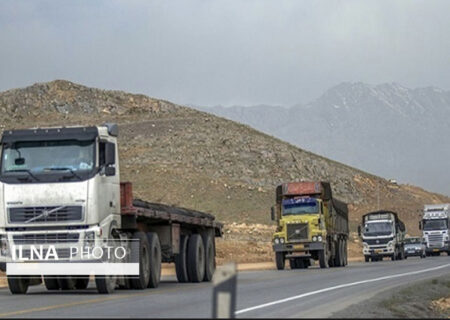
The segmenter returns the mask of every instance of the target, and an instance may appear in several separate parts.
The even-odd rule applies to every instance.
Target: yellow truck
[[[271,211],[271,219],[277,222],[277,229],[273,236],[272,242],[275,253],[277,270],[285,269],[285,262],[288,258],[291,269],[306,268],[311,265],[311,259],[319,261],[320,268],[347,266],[347,242],[349,233],[348,220],[348,209],[346,203],[333,198],[330,182],[291,182],[279,185],[276,189],[276,204]]]

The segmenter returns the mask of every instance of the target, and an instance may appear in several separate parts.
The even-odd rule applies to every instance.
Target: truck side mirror
[[[420,220],[419,223],[419,230],[422,230],[422,224]]]
[[[109,166],[105,168],[105,175],[108,176],[114,176],[116,173],[116,168],[111,166]]]
[[[105,145],[105,165],[107,166],[114,165],[115,163],[115,144],[111,142],[107,142]]]
[[[275,212],[274,207],[271,207],[271,220],[274,221],[275,221]]]
[[[358,236],[361,236],[361,227],[362,226],[358,225]]]

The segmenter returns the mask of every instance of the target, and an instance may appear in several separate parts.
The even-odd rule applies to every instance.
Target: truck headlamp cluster
[[[393,243],[394,242],[390,241],[387,243],[387,247],[393,247]]]
[[[281,243],[282,244],[286,243],[285,242],[284,238],[278,238],[278,237],[274,239],[274,243],[277,244]]]
[[[0,235],[0,255],[3,256],[7,256],[9,252],[8,248],[8,244],[7,237],[6,235]]]
[[[322,236],[318,235],[320,236],[313,236],[312,239],[313,242],[322,242],[323,239]]]
[[[317,237],[318,236],[313,236],[312,239],[313,242],[316,242],[318,240]]]
[[[323,238],[322,240],[322,236],[319,235],[318,238],[317,238],[319,242],[322,242]]]
[[[90,248],[94,247],[95,243],[95,232],[92,231],[90,232],[85,233],[84,243],[84,247],[86,248]]]

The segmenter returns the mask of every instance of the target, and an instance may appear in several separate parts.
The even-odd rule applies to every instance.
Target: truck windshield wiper
[[[74,176],[80,180],[83,180],[74,170],[69,167],[51,167],[47,168],[44,168],[44,170],[53,171],[69,171]]]
[[[29,169],[14,169],[12,170],[7,170],[5,171],[6,173],[11,172],[25,172],[29,174],[29,176],[30,176],[36,180],[36,181],[40,181],[40,179],[35,176]]]

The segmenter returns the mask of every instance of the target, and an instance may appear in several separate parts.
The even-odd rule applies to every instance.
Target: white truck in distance
[[[8,265],[16,265],[16,247],[20,245],[19,257],[26,261],[19,261],[23,266],[33,258],[34,249],[39,248],[48,252],[53,248],[62,262],[86,262],[77,254],[72,258],[72,249],[75,245],[83,250],[112,245],[126,248],[128,255],[126,261],[138,266],[139,271],[132,274],[95,274],[96,287],[100,293],[112,293],[116,287],[139,289],[158,286],[161,273],[161,262],[175,262],[178,282],[191,282],[210,281],[215,269],[215,237],[222,236],[222,226],[212,215],[192,210],[137,200],[133,200],[131,182],[120,183],[120,170],[117,144],[118,128],[117,124],[107,124],[100,126],[44,128],[4,131],[1,140],[0,201],[0,270],[7,271],[9,289],[14,294],[25,294],[30,286],[44,282],[48,290],[84,289],[88,286],[90,274],[71,274],[66,270],[60,270],[55,274],[20,274],[8,275]],[[102,255],[100,263],[106,262]],[[130,242],[138,244],[130,247]]]
[[[423,232],[423,238],[426,245],[426,253],[428,256],[433,255],[440,255],[441,252],[445,252],[450,256],[450,246],[449,242],[450,232],[450,204],[434,204],[432,205],[425,205],[422,220],[419,225],[419,227]]]
[[[393,260],[401,260],[405,258],[404,243],[406,229],[404,224],[398,217],[397,213],[390,211],[378,211],[369,213],[362,216],[362,231],[360,226],[358,226],[358,233],[363,242],[363,252],[366,262],[373,261],[379,261],[383,259],[383,257],[389,257]]]

